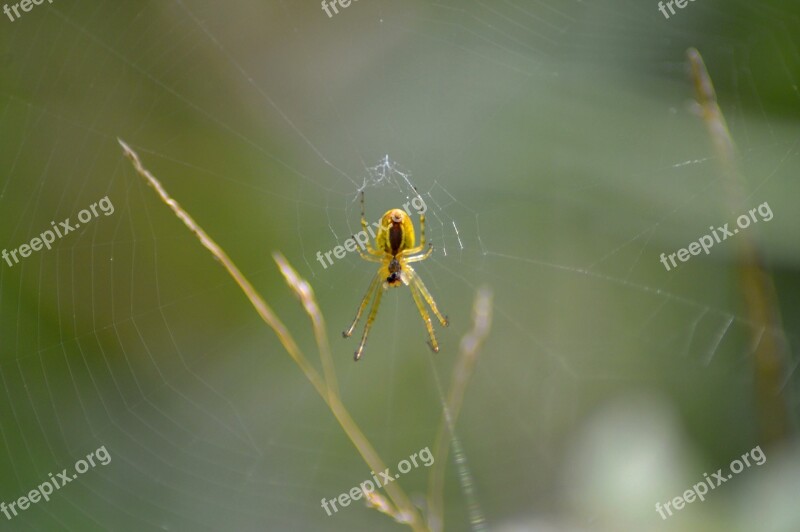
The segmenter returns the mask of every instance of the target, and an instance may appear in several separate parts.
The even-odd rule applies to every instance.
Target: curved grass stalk
[[[789,347],[785,335],[772,276],[764,266],[762,255],[750,232],[739,234],[736,267],[747,314],[754,325],[751,337],[754,346],[755,398],[760,424],[761,440],[770,446],[787,439],[792,431],[787,404],[783,392],[786,362],[789,358]],[[698,50],[691,48],[687,52],[696,99],[695,110],[704,122],[717,154],[717,160],[726,188],[728,206],[731,212],[741,211],[745,199],[744,180],[738,166],[736,147],[717,99],[712,80]]]
[[[145,179],[163,201],[221,264],[241,289],[262,319],[276,334],[280,342],[328,406],[344,431],[372,471],[384,471],[386,466],[340,400],[323,319],[309,284],[300,278],[281,255],[275,253],[274,257],[289,285],[300,298],[312,321],[325,373],[324,379],[302,352],[287,328],[225,252],[166,191],[157,178],[144,167],[136,153],[122,139],[117,140],[139,175]],[[392,501],[393,506],[384,501],[385,511],[399,522],[407,524],[415,531],[425,531],[425,526],[418,512],[402,489],[395,482],[383,486]]]
[[[434,532],[440,532],[444,525],[443,509],[444,477],[451,442],[456,454],[460,453],[460,444],[455,436],[455,423],[460,411],[468,382],[472,374],[480,349],[490,330],[492,315],[492,295],[490,290],[484,287],[478,290],[473,306],[473,328],[461,340],[459,358],[453,370],[446,403],[443,404],[443,411],[433,450],[435,460],[429,476],[427,519],[429,529]],[[474,529],[483,527],[483,517],[476,509],[472,500],[467,500],[471,507],[470,521]],[[466,492],[472,490],[471,479],[465,479],[462,474],[462,489]]]

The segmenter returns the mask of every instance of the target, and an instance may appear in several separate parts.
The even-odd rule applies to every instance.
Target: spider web
[[[11,530],[398,530],[401,526],[356,502],[329,517],[319,505],[371,476],[330,413],[218,265],[130,168],[115,140],[128,141],[171,193],[233,258],[310,353],[317,352],[307,319],[278,274],[270,253],[278,249],[312,283],[327,321],[345,403],[389,466],[434,443],[446,386],[478,287],[488,285],[494,292],[494,323],[457,424],[462,466],[447,468],[446,528],[469,529],[469,500],[459,479],[466,470],[474,481],[474,501],[492,528],[532,528],[539,519],[562,524],[573,518],[554,486],[561,477],[562,450],[597,404],[641,388],[660,394],[681,410],[695,445],[719,460],[749,447],[758,422],[752,404],[752,353],[774,331],[752,321],[741,302],[732,241],[665,272],[658,255],[677,251],[714,227],[733,221],[711,142],[691,107],[684,53],[692,45],[703,53],[737,146],[749,209],[768,201],[775,217],[748,230],[772,270],[790,346],[780,386],[794,420],[798,404],[797,308],[796,175],[800,165],[798,8],[789,2],[697,1],[665,20],[651,1],[355,2],[329,18],[315,2],[106,1],[42,4],[2,27],[0,96],[2,247],[13,249],[107,195],[116,209],[11,267],[0,261],[0,372],[5,398],[0,424],[1,499],[9,503],[103,444],[112,458],[1,526]],[[423,325],[407,290],[391,291],[385,296],[362,361],[351,362],[357,339],[340,340],[376,268],[351,252],[324,268],[317,258],[361,230],[359,193],[364,190],[368,222],[418,197],[426,204],[426,232],[436,251],[416,268],[452,325],[436,329],[442,351],[430,354]],[[398,480],[416,502],[425,496],[427,470],[418,467]]]

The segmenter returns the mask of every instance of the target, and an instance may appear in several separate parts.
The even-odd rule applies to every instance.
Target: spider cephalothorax
[[[415,247],[415,235],[413,223],[407,213],[400,209],[391,209],[382,216],[375,240],[376,248],[367,245],[365,250],[358,249],[360,256],[366,260],[381,263],[380,267],[360,305],[355,318],[349,329],[342,333],[345,338],[351,335],[370,300],[373,300],[361,341],[355,353],[354,360],[360,360],[368,334],[377,312],[383,291],[387,288],[408,285],[414,301],[425,323],[430,339],[430,345],[435,353],[439,349],[431,321],[424,303],[426,302],[443,326],[449,325],[447,318],[442,316],[429,292],[410,264],[428,258],[434,250],[431,243],[425,251],[425,216],[420,212],[420,245]],[[362,210],[361,223],[366,233],[368,227],[364,212],[364,197],[362,191],[361,196]]]

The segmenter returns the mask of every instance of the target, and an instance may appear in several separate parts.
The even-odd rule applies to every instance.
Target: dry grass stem
[[[159,181],[144,167],[136,153],[122,140],[118,139],[124,153],[140,176],[153,188],[162,200],[223,266],[243,292],[266,324],[272,328],[283,346],[326,403],[344,431],[372,471],[384,471],[386,466],[340,400],[323,318],[309,284],[298,276],[285,259],[278,253],[274,257],[289,286],[295,291],[312,321],[325,375],[325,380],[303,354],[289,331],[224,251],[166,191]],[[398,484],[390,483],[383,487],[397,510],[387,503],[381,504],[382,497],[374,497],[375,507],[418,532],[426,529],[419,513]]]
[[[428,527],[435,532],[442,530],[444,523],[443,514],[444,476],[450,445],[454,432],[455,423],[460,411],[468,382],[473,372],[479,351],[490,330],[492,314],[492,295],[489,289],[483,287],[477,292],[473,307],[473,328],[461,340],[459,358],[453,370],[447,398],[434,445],[433,453],[435,460],[429,477],[428,500]]]
[[[325,321],[317,303],[311,285],[299,276],[280,252],[274,252],[273,257],[285,279],[287,283],[293,290],[300,300],[311,321],[320,355],[321,362],[329,394],[333,394],[338,397],[339,393],[338,384],[325,325]]]
[[[761,253],[750,233],[742,233],[737,238],[738,250],[737,269],[748,317],[753,326],[751,338],[755,347],[754,358],[756,402],[761,425],[761,440],[766,444],[776,443],[788,437],[790,430],[788,409],[782,394],[785,364],[788,359],[788,345],[784,333],[772,277],[763,265]],[[692,47],[687,53],[696,95],[696,110],[703,120],[716,151],[717,158],[727,191],[727,202],[730,213],[741,212],[745,205],[744,180],[739,170],[735,145],[716,97],[714,86],[699,52]]]

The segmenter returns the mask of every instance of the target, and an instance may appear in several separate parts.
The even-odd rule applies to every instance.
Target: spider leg
[[[426,240],[425,239],[425,217],[424,213],[420,213],[420,242],[419,247],[424,249]]]
[[[429,344],[434,353],[440,350],[439,349],[432,323],[422,298],[415,283],[413,281],[409,286],[413,299],[424,322],[430,339]]]
[[[360,193],[361,211],[361,220],[362,232],[366,235],[370,234],[369,229],[368,223],[366,219],[365,212],[365,207],[364,192],[362,189]],[[372,247],[372,243],[368,241],[365,247],[367,253],[371,255],[382,257],[384,253]],[[359,246],[359,253],[361,254],[362,258],[366,258],[362,252],[362,250]],[[357,241],[354,236],[353,235],[353,239]]]
[[[431,255],[433,251],[433,247],[432,243],[430,243],[427,251],[421,255],[414,256],[405,259],[406,263],[410,263],[417,262],[427,259]]]
[[[425,233],[425,218],[424,214],[420,213],[420,242],[418,246],[405,250],[405,254],[411,254],[418,253],[424,250],[426,242]]]
[[[375,251],[375,253],[367,254],[362,248],[357,246],[357,250],[362,259],[371,262],[377,262],[379,263],[384,261],[383,257],[384,254],[371,249],[368,245],[367,250],[370,252]]]
[[[368,288],[366,293],[361,302],[354,320],[349,328],[342,333],[344,338],[347,338],[351,336],[367,305],[374,294],[374,292],[381,278],[381,271],[375,275]]]
[[[449,324],[447,317],[443,316],[438,309],[435,301],[421,279],[410,265],[406,264],[405,267],[409,279],[410,285],[415,287],[420,293],[438,319],[442,326],[447,327]]]
[[[362,189],[360,193],[361,213],[361,221],[362,229],[366,232],[368,228],[368,225],[365,214],[365,205],[364,192]]]
[[[361,358],[368,335],[377,314],[381,299],[384,289],[382,285],[378,284],[375,289],[375,297],[369,314],[365,326],[361,341],[357,349],[354,354],[354,360],[357,361]],[[376,276],[376,280],[380,281],[380,278]]]

